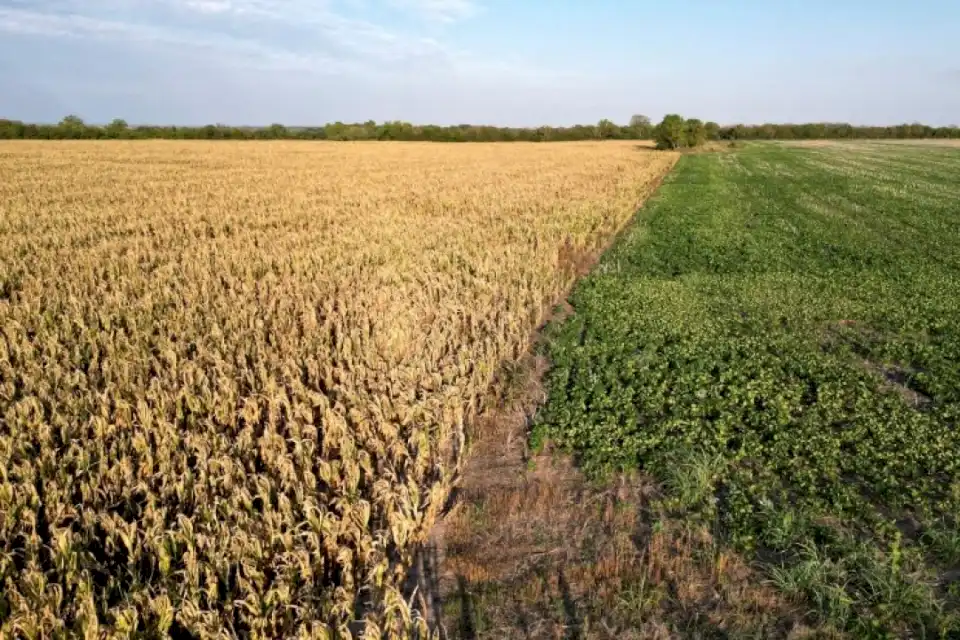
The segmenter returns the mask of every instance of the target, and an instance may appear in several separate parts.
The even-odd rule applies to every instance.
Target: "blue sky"
[[[916,121],[960,125],[960,0],[592,0],[209,0],[0,0],[0,117],[52,122],[71,112],[95,123],[121,116],[132,123],[314,124],[327,122],[399,119],[420,123],[480,123],[510,125],[594,123],[605,117],[624,124],[634,112],[657,119],[667,112],[721,122],[847,121],[873,125]]]

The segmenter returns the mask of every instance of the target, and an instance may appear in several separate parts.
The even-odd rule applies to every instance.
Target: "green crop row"
[[[735,153],[686,155],[631,229],[572,294],[573,316],[549,330],[549,398],[532,431],[535,446],[547,440],[576,455],[584,469],[597,476],[621,468],[642,468],[662,480],[667,505],[680,515],[707,523],[728,542],[760,559],[774,585],[811,608],[811,621],[862,635],[960,634],[957,606],[960,593],[960,419],[960,150],[865,144],[820,148],[756,145]]]

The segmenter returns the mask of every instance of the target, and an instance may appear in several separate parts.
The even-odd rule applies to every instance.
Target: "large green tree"
[[[671,150],[680,148],[685,145],[686,140],[684,126],[685,121],[682,116],[675,114],[667,114],[657,126],[654,133],[654,138],[658,149],[667,149]]]

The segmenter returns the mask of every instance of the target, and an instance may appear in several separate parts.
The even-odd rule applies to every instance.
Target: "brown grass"
[[[782,600],[738,555],[720,547],[706,530],[672,521],[657,507],[658,486],[643,475],[622,475],[599,485],[588,483],[565,455],[545,453],[531,458],[525,450],[526,423],[543,394],[539,381],[547,363],[531,355],[524,362],[525,377],[513,376],[523,392],[512,392],[513,404],[491,413],[483,421],[460,484],[455,506],[436,528],[429,549],[436,577],[432,616],[450,638],[664,638],[693,633],[760,634],[764,636],[799,637],[805,633],[801,613]]]

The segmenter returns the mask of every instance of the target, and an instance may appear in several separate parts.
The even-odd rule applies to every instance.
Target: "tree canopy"
[[[680,148],[686,146],[686,141],[685,122],[682,116],[675,114],[667,114],[654,130],[654,139],[657,144],[657,148],[671,150]]]
[[[447,126],[419,125],[401,121],[352,123],[336,122],[320,126],[293,126],[276,123],[262,127],[242,127],[214,124],[199,126],[171,126],[131,125],[119,118],[106,125],[89,124],[76,115],[68,115],[56,124],[42,124],[0,119],[0,139],[146,139],[157,138],[180,139],[243,140],[281,139],[300,140],[390,140],[454,142],[532,141],[537,142],[620,139],[632,140],[651,139],[662,124],[654,128],[646,116],[634,114],[627,125],[619,125],[608,119],[590,125],[522,127],[503,127],[464,124]],[[820,139],[869,138],[960,138],[960,127],[934,127],[917,123],[888,126],[856,126],[846,123],[828,123],[736,125],[721,126],[714,122],[693,126],[686,124],[686,133],[670,130],[671,139],[686,147],[690,134],[699,140],[702,134],[705,140]]]

